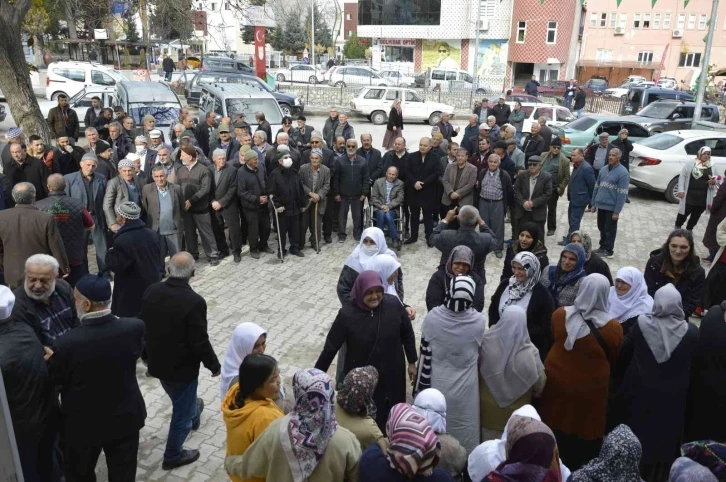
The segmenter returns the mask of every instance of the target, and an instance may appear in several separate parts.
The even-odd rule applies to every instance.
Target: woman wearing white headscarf
[[[484,335],[479,354],[480,392],[481,441],[488,440],[501,437],[506,424],[513,412],[519,408],[530,403],[533,397],[539,397],[545,385],[546,379],[544,368],[537,348],[530,340],[527,328],[527,314],[524,309],[518,306],[508,306],[504,311],[499,323],[487,331]]]
[[[401,265],[396,258],[385,253],[375,256],[369,264],[371,270],[378,273],[384,286],[384,293],[390,294],[397,297],[401,302],[405,308],[411,320],[414,320],[416,313],[414,308],[404,303],[404,289],[402,279],[399,283],[399,273],[402,273],[401,269]]]
[[[678,179],[678,185],[679,211],[675,221],[676,228],[681,228],[688,218],[686,229],[691,232],[706,209],[710,210],[714,198],[721,183],[721,176],[716,173],[716,168],[712,165],[711,148],[703,145],[698,151],[696,159],[686,163],[683,167]]]
[[[608,393],[612,363],[616,360],[623,338],[621,324],[606,311],[610,284],[604,275],[592,274],[582,279],[573,305],[559,308],[553,313],[552,324],[554,343],[545,362],[547,381],[539,406],[542,419],[554,432],[562,456],[574,471],[598,455],[605,428]]]
[[[648,293],[648,288],[644,276],[641,271],[633,267],[624,267],[617,271],[614,285],[610,289],[608,300],[608,311],[614,318],[620,322],[623,328],[624,336],[627,336],[637,321],[639,316],[651,312],[653,307],[653,299]]]
[[[540,282],[541,271],[538,256],[528,251],[520,251],[511,261],[512,278],[502,281],[492,297],[489,309],[489,326],[491,327],[497,324],[506,308],[513,306],[518,306],[526,311],[527,327],[531,341],[537,348],[543,362],[552,344],[551,327],[551,319],[555,306],[550,292]],[[506,418],[501,424],[506,423]]]
[[[449,433],[456,438],[469,453],[479,442],[479,381],[477,361],[480,346],[485,330],[485,318],[472,307],[475,289],[475,281],[469,276],[462,275],[452,278],[445,304],[434,308],[426,316],[421,327],[421,356],[418,367],[418,378],[414,394],[426,388],[436,388],[444,394],[449,411],[447,422]]]
[[[447,471],[456,479],[462,474],[466,466],[467,460],[467,452],[456,439],[447,433],[447,425],[446,421],[447,413],[447,406],[445,397],[439,390],[431,388],[421,391],[415,398],[412,408],[427,419],[439,439],[441,446],[440,460],[437,467]]]
[[[500,464],[506,460],[507,456],[506,450],[507,432],[511,420],[516,416],[523,417],[528,417],[540,421],[542,421],[536,409],[531,405],[524,405],[513,412],[505,426],[501,439],[489,440],[477,446],[471,453],[468,458],[468,473],[471,480],[475,482],[483,480],[486,476],[497,468]],[[560,459],[559,464],[561,472],[561,481],[567,481],[571,474],[571,472]]]
[[[613,400],[613,424],[623,423],[629,426],[640,440],[643,448],[641,475],[646,481],[667,479],[671,464],[678,457],[685,414],[691,368],[691,360],[698,346],[698,328],[686,321],[679,292],[672,284],[667,284],[655,293],[652,313],[641,315],[621,351],[616,371],[624,371],[621,384],[616,388]]]
[[[245,357],[253,353],[265,353],[267,335],[267,331],[255,323],[246,322],[240,324],[235,328],[224,359],[222,365],[220,384],[220,391],[221,399],[223,400],[229,388],[234,382],[239,373],[240,366]]]

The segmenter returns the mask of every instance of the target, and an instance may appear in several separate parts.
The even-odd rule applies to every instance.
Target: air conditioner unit
[[[616,27],[614,31],[614,34],[617,35],[624,35],[625,33],[625,28],[623,27]]]
[[[674,31],[673,29],[672,36],[674,38],[681,38],[683,35],[683,31],[680,29],[675,29]]]
[[[489,29],[489,18],[479,19],[479,29],[482,31],[488,31]]]

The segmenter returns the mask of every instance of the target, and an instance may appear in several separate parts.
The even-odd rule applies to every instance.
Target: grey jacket
[[[383,177],[376,180],[373,185],[370,200],[371,203],[375,209],[379,209],[380,206],[386,204],[386,178]],[[396,179],[391,191],[391,201],[388,205],[389,209],[395,209],[403,203],[404,199],[404,184],[400,179]]]
[[[317,183],[313,186],[313,173],[312,166],[308,163],[301,166],[298,174],[302,182],[304,193],[307,198],[310,192],[320,195],[320,199],[318,203],[318,213],[322,215],[325,213],[327,202],[327,196],[330,190],[331,184],[331,172],[329,168],[321,164],[319,168]]]
[[[106,178],[101,174],[94,173],[91,183],[94,199],[94,206],[89,206],[87,193],[81,172],[79,171],[65,175],[66,184],[65,193],[71,197],[80,200],[90,213],[91,211],[100,228],[106,230],[106,220],[103,211],[103,204],[106,188]]]
[[[109,181],[107,184],[103,202],[103,209],[108,227],[116,224],[116,215],[115,208],[124,202],[129,200],[128,188],[125,181],[119,175]],[[142,190],[144,185],[138,177],[134,175],[134,183],[139,193],[141,199]]]
[[[458,206],[474,205],[474,195],[473,190],[477,180],[477,170],[475,166],[467,162],[460,177],[456,191],[459,195]],[[452,200],[450,196],[454,189],[458,167],[456,163],[452,163],[447,166],[442,179],[443,187],[443,194],[441,199],[441,203],[447,206],[452,205]]]
[[[145,212],[147,213],[146,224],[152,231],[159,233],[160,209],[157,187],[155,183],[151,183],[144,186],[141,193],[141,201]],[[171,198],[173,213],[173,220],[178,234],[182,233],[184,229],[182,215],[184,211],[184,203],[182,191],[180,186],[172,183],[167,183],[167,189]]]

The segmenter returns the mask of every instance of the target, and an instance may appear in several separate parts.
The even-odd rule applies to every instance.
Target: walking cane
[[[318,202],[314,202],[314,226],[315,240],[316,250],[317,254],[320,254],[320,247],[318,233]]]
[[[279,250],[279,254],[280,262],[283,263],[284,261],[284,257],[281,239],[279,220],[277,210],[273,200],[273,195],[269,195],[269,200],[272,206],[275,217],[275,219],[277,230],[277,234]]]

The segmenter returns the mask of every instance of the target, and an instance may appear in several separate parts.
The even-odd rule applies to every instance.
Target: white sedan
[[[275,76],[276,81],[281,82],[302,82],[316,84],[324,81],[324,73],[322,70],[306,64],[299,64],[286,68],[276,69],[270,73]]]
[[[404,87],[414,86],[415,80],[412,76],[407,76],[397,71],[393,70],[385,70],[378,73],[383,78],[389,79],[392,83],[392,85]]]
[[[657,134],[636,143],[630,155],[630,183],[638,187],[664,193],[667,200],[672,203],[678,203],[677,192],[678,178],[684,165],[690,160],[694,160],[699,149],[703,146],[711,147],[711,158],[715,173],[723,175],[726,168],[726,133],[703,130],[681,130]]]

